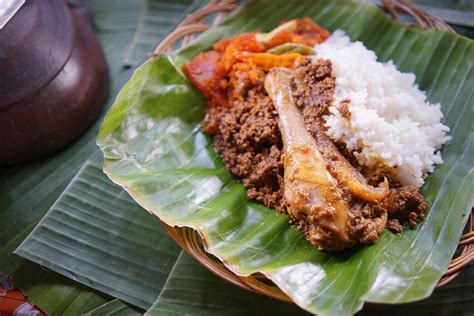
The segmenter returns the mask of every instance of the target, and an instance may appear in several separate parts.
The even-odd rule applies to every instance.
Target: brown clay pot
[[[97,117],[108,95],[108,79],[106,62],[100,45],[91,27],[92,16],[78,1],[48,0],[28,0],[0,32],[0,165],[17,164],[49,154],[65,146],[86,130]]]

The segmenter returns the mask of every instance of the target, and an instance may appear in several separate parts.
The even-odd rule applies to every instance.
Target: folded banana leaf
[[[214,315],[218,316],[237,315],[310,315],[293,305],[268,299],[259,295],[240,289],[212,274],[186,254],[182,253],[176,263],[175,267],[170,274],[155,304],[146,312],[145,316],[178,315]],[[447,285],[436,290],[431,297],[421,301],[407,304],[388,305],[370,304],[356,315],[360,316],[376,316],[380,315],[389,316],[403,315],[408,316],[455,315],[471,315],[474,308],[474,284],[472,280],[474,273],[474,264],[465,268],[461,275]]]
[[[389,19],[373,6],[344,1],[275,1],[264,0],[248,2],[220,26],[204,34],[176,55],[163,55],[146,62],[123,89],[105,119],[97,139],[105,157],[104,169],[111,179],[125,188],[137,202],[169,224],[196,228],[205,240],[207,250],[225,262],[235,273],[246,275],[259,271],[269,277],[301,307],[313,313],[341,315],[354,313],[362,308],[364,302],[395,303],[415,301],[429,296],[450,261],[473,203],[473,181],[472,98],[474,43],[467,38],[437,30],[425,30],[404,26]],[[180,71],[183,62],[211,46],[215,41],[239,32],[272,29],[281,19],[309,16],[329,30],[344,29],[353,40],[361,40],[384,61],[392,59],[401,70],[415,72],[419,86],[427,91],[429,101],[442,103],[446,124],[451,127],[452,140],[443,150],[444,164],[431,174],[423,188],[423,193],[430,206],[425,222],[414,230],[407,229],[400,235],[384,232],[376,245],[361,248],[349,256],[333,256],[317,251],[307,243],[302,234],[289,225],[286,217],[247,199],[244,187],[235,182],[213,149],[210,140],[201,132],[199,124],[204,112],[205,100]]]
[[[46,271],[42,266],[29,262],[22,265],[20,269],[15,273],[12,280],[14,285],[22,290],[27,296],[30,302],[39,308],[48,315],[80,315],[90,310],[102,305],[112,299],[107,295],[103,294],[71,280],[54,272]]]
[[[86,316],[136,316],[143,315],[143,311],[133,306],[127,304],[117,299],[114,299],[84,314]]]
[[[214,275],[185,253],[182,251],[160,294],[153,306],[145,313],[145,316],[178,315],[191,315],[195,316],[200,315],[213,316],[236,315],[242,316],[247,315],[264,315],[283,316],[290,315],[294,316],[301,315],[310,315],[296,306],[285,302],[280,302],[239,288],[221,279]]]
[[[88,162],[81,170],[46,215],[22,243],[15,253],[63,275],[97,290],[145,309],[152,305],[166,280],[171,269],[179,254],[179,248],[165,232],[160,222],[133,202],[121,188],[113,184],[105,176],[100,167],[93,162]]]

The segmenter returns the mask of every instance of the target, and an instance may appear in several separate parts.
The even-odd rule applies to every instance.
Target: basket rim
[[[171,226],[161,221],[170,236],[180,247],[208,270],[219,277],[241,288],[286,302],[294,303],[283,291],[264,276],[259,274],[253,274],[249,276],[239,276],[226,267],[224,263],[207,252],[202,239],[194,229],[187,227]],[[210,0],[207,5],[189,15],[169,34],[159,44],[149,55],[151,57],[172,51],[182,38],[181,47],[187,45],[197,34],[205,31],[221,23],[224,18],[238,6],[236,0]],[[444,21],[426,12],[407,0],[383,0],[379,7],[395,20],[400,21],[400,14],[409,15],[417,22],[418,26],[425,28],[435,28],[455,33],[453,29]],[[461,253],[453,258],[447,270],[437,284],[437,288],[444,286],[458,276],[465,267],[474,261],[474,221],[473,208],[466,227],[466,233],[461,236],[458,247]],[[212,14],[216,14],[212,24],[208,25],[202,22]]]

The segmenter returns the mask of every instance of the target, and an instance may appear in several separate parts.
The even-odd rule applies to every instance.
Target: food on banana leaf
[[[230,170],[247,189],[248,197],[288,215],[290,220],[318,250],[339,251],[360,244],[373,244],[385,228],[397,233],[403,230],[403,222],[412,228],[423,220],[427,204],[419,191],[425,178],[442,160],[439,148],[449,140],[448,127],[441,123],[443,116],[439,104],[430,104],[415,84],[415,75],[399,72],[391,62],[379,63],[375,54],[359,42],[352,42],[341,30],[331,34],[309,19],[288,21],[269,33],[245,33],[216,43],[212,50],[202,53],[184,65],[184,72],[191,81],[209,100],[206,117],[202,123],[203,130],[212,137],[214,146]]]

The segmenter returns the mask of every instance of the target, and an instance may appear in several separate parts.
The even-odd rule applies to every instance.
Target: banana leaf
[[[127,304],[117,299],[114,299],[84,314],[86,316],[134,316],[143,315],[143,311],[133,306]]]
[[[474,264],[466,267],[459,276],[445,286],[436,289],[431,297],[421,301],[407,304],[395,305],[374,305],[360,312],[360,316],[374,316],[383,314],[385,316],[395,316],[400,315],[413,316],[452,315],[471,315],[474,308],[474,282],[472,281],[474,276]]]
[[[177,315],[191,315],[195,316],[200,315],[213,316],[236,315],[242,316],[247,315],[271,315],[278,316],[291,315],[295,316],[300,315],[310,315],[296,306],[285,302],[280,302],[239,288],[217,277],[200,265],[195,260],[182,251],[160,294],[153,306],[145,313],[145,316]]]
[[[182,253],[179,258],[155,304],[146,312],[145,316],[164,315],[216,315],[220,316],[233,315],[309,315],[302,310],[282,302],[272,301],[259,295],[244,291],[228,283],[209,272],[187,254]],[[390,316],[402,315],[411,316],[452,315],[471,315],[474,308],[474,283],[471,279],[474,275],[474,264],[467,267],[456,279],[447,285],[436,290],[431,297],[416,303],[389,305],[369,305],[356,315],[363,316],[375,316],[379,315]]]
[[[175,26],[185,17],[189,14],[193,12],[205,2],[204,0],[183,0],[170,2],[166,0],[146,0],[141,9],[140,19],[133,39],[124,60],[125,66],[135,66],[139,63],[143,62],[148,55],[142,52],[152,52],[162,38],[172,31]]]
[[[262,1],[247,2],[220,26],[203,34],[192,44],[175,55],[163,55],[146,62],[123,88],[101,126],[98,142],[105,156],[104,170],[112,180],[124,187],[138,203],[170,225],[194,227],[204,239],[207,250],[222,260],[235,273],[246,275],[259,271],[269,277],[301,307],[313,313],[341,315],[354,313],[362,308],[364,302],[397,303],[416,301],[429,296],[450,261],[473,203],[473,185],[472,98],[474,43],[466,38],[439,30],[425,30],[404,26],[389,19],[373,6],[344,1]],[[425,223],[396,235],[386,231],[375,245],[362,247],[349,256],[333,256],[316,250],[307,243],[302,234],[289,225],[286,217],[247,199],[243,185],[236,183],[214,151],[209,138],[201,132],[199,122],[204,115],[205,99],[190,83],[181,71],[182,62],[209,48],[215,41],[237,33],[259,29],[267,31],[276,26],[279,20],[308,16],[330,30],[343,28],[353,40],[361,40],[384,61],[392,59],[401,70],[415,72],[419,86],[426,91],[430,102],[441,102],[446,124],[451,127],[452,140],[443,150],[444,164],[431,174],[423,188],[423,194],[430,206]]]
[[[15,273],[12,280],[14,285],[26,293],[30,302],[38,307],[44,312],[49,315],[80,315],[90,310],[102,305],[112,299],[109,296],[72,281],[69,279],[54,272],[48,271],[36,264],[29,262],[22,265],[20,269]]]
[[[179,248],[165,232],[160,222],[132,201],[128,195],[119,187],[110,182],[96,163],[87,162],[45,216],[18,248],[15,253],[87,286],[145,309],[152,305],[159,293],[171,269],[179,254]]]

